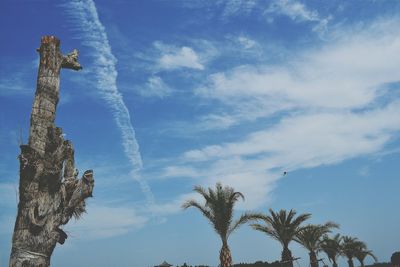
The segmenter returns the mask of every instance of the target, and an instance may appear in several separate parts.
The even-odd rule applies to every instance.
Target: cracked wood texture
[[[82,177],[78,180],[78,172],[75,168],[74,159],[74,150],[71,141],[64,140],[62,129],[55,126],[56,109],[59,99],[60,69],[65,68],[78,70],[82,68],[78,62],[78,50],[74,51],[65,56],[60,52],[60,42],[55,36],[44,36],[41,40],[41,44],[39,49],[40,59],[36,91],[31,113],[29,141],[27,145],[21,145],[21,154],[19,155],[20,167],[19,197],[18,212],[14,229],[9,267],[45,267],[50,266],[50,259],[57,242],[63,244],[68,236],[62,228],[73,216],[79,218],[85,210],[85,199],[92,196],[94,182],[92,169],[85,171]]]

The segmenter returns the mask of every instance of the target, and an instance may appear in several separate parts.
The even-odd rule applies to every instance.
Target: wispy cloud
[[[3,65],[3,61],[0,65],[0,73],[1,77],[0,84],[0,95],[4,96],[19,95],[28,95],[34,92],[35,88],[34,79],[29,78],[36,72],[34,70],[38,68],[38,58],[30,62],[18,63],[10,62],[10,60],[3,60],[8,63]],[[25,82],[29,80],[31,82]]]
[[[265,11],[266,14],[275,14],[288,16],[290,18],[294,21],[301,22],[316,22],[317,24],[313,30],[322,32],[326,30],[327,25],[331,17],[325,18],[321,17],[319,13],[315,10],[311,10],[302,3],[298,1],[294,0],[274,0],[270,5]]]
[[[363,177],[366,177],[370,175],[371,169],[370,171],[370,166],[365,165],[367,166],[362,166],[357,172],[357,174]]]
[[[217,180],[232,186],[246,195],[246,202],[242,203],[239,207],[252,209],[259,208],[269,200],[270,194],[277,180],[281,178],[283,171],[290,171],[324,165],[335,164],[349,159],[379,152],[393,139],[400,130],[400,102],[395,102],[385,107],[363,112],[351,112],[312,114],[303,114],[283,119],[273,127],[252,133],[240,140],[233,142],[207,146],[200,149],[190,150],[184,153],[180,165],[171,166],[164,170],[166,176],[191,178],[195,181],[205,186],[213,186]]]
[[[200,59],[196,52],[190,47],[183,46],[175,51],[168,53],[163,54],[159,60],[159,65],[161,69],[174,70],[172,69],[187,68],[201,70],[205,67],[200,63]]]
[[[395,102],[385,107],[364,112],[351,112],[308,114],[300,115],[282,119],[280,123],[271,128],[253,133],[246,137],[243,141],[218,145],[208,146],[200,150],[187,151],[183,156],[189,161],[205,161],[235,157],[242,157],[257,156],[256,161],[265,160],[270,167],[296,168],[312,167],[324,164],[335,163],[344,159],[379,151],[391,138],[392,134],[400,129],[400,120],[398,116],[398,110],[400,106],[400,102]]]
[[[241,35],[237,37],[237,41],[242,45],[244,49],[252,49],[258,46],[258,43],[250,38],[243,35]]]
[[[223,1],[219,1],[218,4],[223,5],[223,9],[222,16],[223,19],[227,19],[232,16],[239,14],[237,13],[244,15],[242,14],[248,15],[257,5],[257,1],[253,0],[249,0],[245,1],[241,0],[227,0]]]
[[[178,39],[173,43],[166,43],[162,41],[155,41],[151,47],[143,52],[138,52],[134,55],[138,62],[142,62],[145,66],[141,66],[141,70],[146,70],[153,74],[164,71],[168,72],[169,71],[176,70],[197,71],[204,70],[207,63],[216,56],[218,52],[211,42],[201,39],[188,39],[182,40]]]
[[[244,0],[220,0],[215,2],[199,1],[188,1],[182,5],[187,8],[207,9],[207,17],[211,18],[215,16],[219,17],[222,21],[230,21],[237,17],[249,16],[253,16],[257,18],[261,18],[270,23],[273,23],[276,16],[286,16],[297,23],[311,22],[313,25],[313,31],[323,34],[327,31],[328,23],[332,18],[331,16],[323,17],[316,10],[312,10],[300,1],[294,0],[278,0],[266,1]],[[219,8],[215,8],[216,5]]]
[[[67,225],[65,229],[70,233],[72,238],[78,238],[82,236],[86,239],[93,239],[106,238],[125,234],[135,229],[143,227],[147,221],[147,218],[136,214],[135,210],[133,208],[123,207],[113,207],[94,205],[88,205],[87,210],[90,216],[84,216],[78,221],[74,221]]]
[[[140,173],[142,169],[143,165],[138,143],[135,136],[135,132],[131,122],[130,114],[125,104],[121,94],[118,90],[117,83],[117,77],[118,73],[115,66],[117,61],[112,52],[110,44],[104,27],[99,18],[95,4],[92,0],[75,0],[67,4],[68,14],[75,19],[76,24],[78,30],[81,34],[82,43],[88,47],[92,51],[93,63],[93,72],[96,77],[97,83],[97,87],[101,95],[111,108],[114,115],[115,121],[122,133],[123,143],[125,153],[132,165],[132,170],[130,174],[139,182],[142,190],[146,197],[149,204],[154,203],[154,197],[148,184],[142,177]]]
[[[385,89],[386,84],[395,82],[399,80],[396,63],[400,58],[400,48],[398,35],[394,32],[399,21],[388,20],[377,22],[363,29],[349,30],[334,42],[323,47],[298,54],[286,63],[279,65],[243,65],[224,72],[218,72],[210,75],[206,84],[195,91],[201,97],[216,99],[234,111],[226,114],[230,119],[235,118],[234,126],[242,120],[252,120],[281,111],[323,109],[354,109],[366,107],[374,102],[383,94],[391,92]]]
[[[138,92],[141,96],[146,97],[154,97],[163,98],[171,94],[173,91],[162,79],[161,77],[157,76],[151,76],[150,78],[149,76],[147,83],[143,86],[138,87]]]
[[[212,186],[217,180],[233,186],[238,190],[245,193],[247,200],[241,207],[258,208],[266,203],[277,180],[282,177],[282,172],[339,163],[345,160],[362,156],[381,153],[392,141],[398,139],[400,128],[400,100],[396,91],[398,86],[386,86],[397,82],[400,78],[396,64],[400,59],[400,44],[398,32],[399,21],[395,19],[384,19],[365,25],[363,29],[344,28],[334,42],[298,54],[287,63],[243,65],[227,71],[211,74],[205,85],[196,91],[198,97],[220,101],[218,110],[202,117],[204,121],[203,126],[208,126],[210,130],[217,130],[247,123],[251,120],[256,121],[255,129],[230,140],[189,150],[164,171],[165,176],[193,178],[195,182],[207,186]],[[267,124],[263,119],[271,118],[272,113],[277,116]]]

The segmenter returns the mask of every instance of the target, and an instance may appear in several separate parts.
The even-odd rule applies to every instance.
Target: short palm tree
[[[364,261],[367,256],[371,256],[374,260],[376,263],[378,259],[377,258],[373,253],[370,249],[369,251],[366,247],[359,247],[355,254],[355,256],[358,260],[360,263],[361,267],[365,267]]]
[[[332,262],[332,267],[338,267],[337,263],[337,259],[338,257],[341,253],[341,245],[342,237],[340,234],[336,234],[332,239],[328,235],[324,235],[324,236],[321,243],[321,250],[326,253],[330,262]]]
[[[317,253],[321,250],[322,238],[326,234],[331,232],[333,228],[339,228],[338,224],[332,222],[328,222],[324,224],[312,225],[312,224],[304,227],[297,233],[294,239],[297,242],[309,251],[310,263],[310,267],[318,267]]]
[[[291,252],[288,247],[290,242],[292,241],[302,228],[301,229],[301,224],[309,218],[310,218],[311,214],[301,214],[296,217],[296,211],[292,209],[288,212],[285,210],[280,210],[279,212],[275,212],[271,209],[269,209],[270,215],[261,215],[256,218],[265,221],[265,225],[258,224],[251,224],[252,228],[256,230],[264,233],[276,240],[280,242],[283,248],[281,256],[281,263],[286,267],[293,267],[293,258]]]
[[[366,247],[365,243],[361,241],[354,237],[344,236],[342,240],[342,254],[347,257],[348,261],[348,266],[350,267],[354,267],[353,259],[355,256],[357,251],[361,249],[366,249]]]
[[[211,188],[207,190],[200,186],[195,186],[194,191],[200,194],[205,200],[205,204],[203,205],[194,200],[188,200],[181,206],[185,209],[192,207],[196,208],[208,219],[221,239],[222,243],[222,247],[220,251],[220,267],[232,267],[232,259],[230,250],[228,244],[228,237],[240,226],[250,220],[253,216],[247,213],[240,216],[238,220],[232,223],[235,203],[240,199],[244,200],[244,197],[242,193],[234,191],[232,187],[227,186],[223,187],[220,183],[217,183],[215,190]]]

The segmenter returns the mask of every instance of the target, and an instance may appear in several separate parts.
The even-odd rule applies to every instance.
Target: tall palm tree
[[[353,258],[354,258],[357,251],[361,249],[366,249],[366,247],[365,243],[361,241],[354,237],[344,236],[342,240],[342,254],[347,257],[348,261],[348,266],[350,267],[354,267]]]
[[[371,256],[374,260],[376,262],[378,261],[377,257],[373,254],[372,250],[369,250],[365,247],[359,247],[355,254],[355,256],[358,260],[360,263],[361,267],[365,267],[364,261],[367,256]]]
[[[328,222],[324,224],[313,225],[311,224],[307,226],[302,228],[296,235],[294,239],[297,242],[309,251],[310,263],[310,267],[319,267],[318,263],[317,254],[321,249],[322,237],[327,234],[331,232],[333,228],[339,228],[339,225],[333,222]]]
[[[296,217],[296,211],[292,209],[288,212],[285,210],[280,210],[279,212],[275,212],[271,209],[269,209],[270,215],[261,215],[256,218],[265,221],[265,225],[258,224],[251,224],[252,228],[256,230],[264,233],[276,240],[280,242],[283,248],[281,256],[281,261],[285,267],[293,267],[293,258],[290,250],[289,249],[289,244],[295,237],[301,229],[301,224],[309,218],[311,217],[311,214],[301,214]]]
[[[337,262],[336,262],[338,257],[341,253],[341,245],[342,237],[340,234],[336,234],[332,239],[328,235],[324,235],[321,245],[321,250],[327,254],[328,258],[332,263],[332,267],[338,267]]]
[[[228,238],[238,227],[247,222],[252,218],[251,214],[246,213],[242,215],[234,222],[232,222],[233,218],[234,208],[235,203],[240,199],[244,200],[244,197],[242,193],[234,191],[232,187],[227,186],[223,187],[221,183],[217,183],[215,190],[211,188],[207,190],[200,186],[195,186],[194,191],[200,194],[205,200],[205,204],[203,205],[194,200],[188,200],[181,206],[185,209],[192,207],[196,208],[209,220],[217,234],[220,236],[222,243],[222,247],[220,251],[220,267],[232,267],[232,259],[230,250],[228,244]]]

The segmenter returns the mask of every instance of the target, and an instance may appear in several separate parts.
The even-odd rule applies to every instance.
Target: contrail
[[[154,196],[148,184],[141,176],[140,172],[143,168],[143,164],[138,143],[135,136],[135,131],[132,125],[129,112],[124,102],[121,94],[118,90],[116,81],[118,73],[115,66],[117,61],[112,52],[105,28],[100,21],[95,4],[92,0],[73,0],[62,6],[68,9],[68,14],[73,18],[78,27],[77,27],[82,34],[82,44],[91,49],[93,58],[93,73],[96,77],[97,84],[100,94],[106,101],[110,107],[116,123],[122,134],[123,145],[125,154],[132,165],[132,170],[130,174],[137,180],[140,185],[141,189],[145,196],[149,205],[154,204]]]

